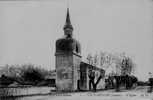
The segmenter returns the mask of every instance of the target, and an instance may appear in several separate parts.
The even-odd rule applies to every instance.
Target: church
[[[74,38],[73,37],[73,31],[74,29],[71,23],[69,11],[69,8],[67,8],[66,20],[65,24],[63,28],[64,32],[64,37],[62,38],[57,39],[56,44],[55,60],[56,60],[55,64],[56,72],[56,90],[59,91],[68,91],[85,90],[89,90],[90,86],[89,81],[90,81],[89,76],[89,71],[93,70],[95,74],[95,78],[94,81],[98,81],[97,89],[103,89],[104,87],[104,79],[103,79],[105,72],[104,70],[95,66],[90,65],[84,62],[82,62],[81,49],[81,44]],[[101,79],[98,80],[99,76],[101,76]]]

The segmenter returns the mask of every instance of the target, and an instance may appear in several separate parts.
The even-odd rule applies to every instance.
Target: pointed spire
[[[64,30],[67,28],[69,28],[73,30],[73,26],[71,24],[69,12],[69,8],[67,8],[67,12],[65,25],[64,26]]]
[[[67,13],[66,20],[66,24],[70,24],[71,25],[70,17],[69,12],[69,8],[67,8]]]

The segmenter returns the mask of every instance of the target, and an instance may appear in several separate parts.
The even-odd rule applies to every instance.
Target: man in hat
[[[93,88],[94,89],[95,89],[95,85],[94,81],[95,77],[95,72],[94,71],[90,69],[88,74],[89,80],[89,90],[91,90],[91,85]]]

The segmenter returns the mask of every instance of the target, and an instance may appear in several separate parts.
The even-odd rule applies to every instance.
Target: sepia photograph
[[[153,0],[0,0],[0,100],[153,100]]]

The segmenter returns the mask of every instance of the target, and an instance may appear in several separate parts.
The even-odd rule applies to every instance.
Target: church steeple
[[[67,8],[67,13],[66,20],[66,24],[71,24],[69,12],[69,8]]]
[[[73,91],[78,90],[79,87],[77,86],[78,82],[79,79],[80,81],[80,73],[78,71],[80,67],[81,59],[81,50],[80,43],[72,36],[73,28],[71,24],[69,12],[69,7],[67,7],[66,20],[65,24],[63,28],[64,32],[64,36],[56,41],[56,54],[55,52],[56,60],[55,58],[56,66],[56,87],[57,91]]]
[[[64,28],[64,32],[66,29],[70,29],[73,30],[73,26],[71,24],[69,12],[69,8],[67,8],[67,11],[66,20],[63,30]]]

